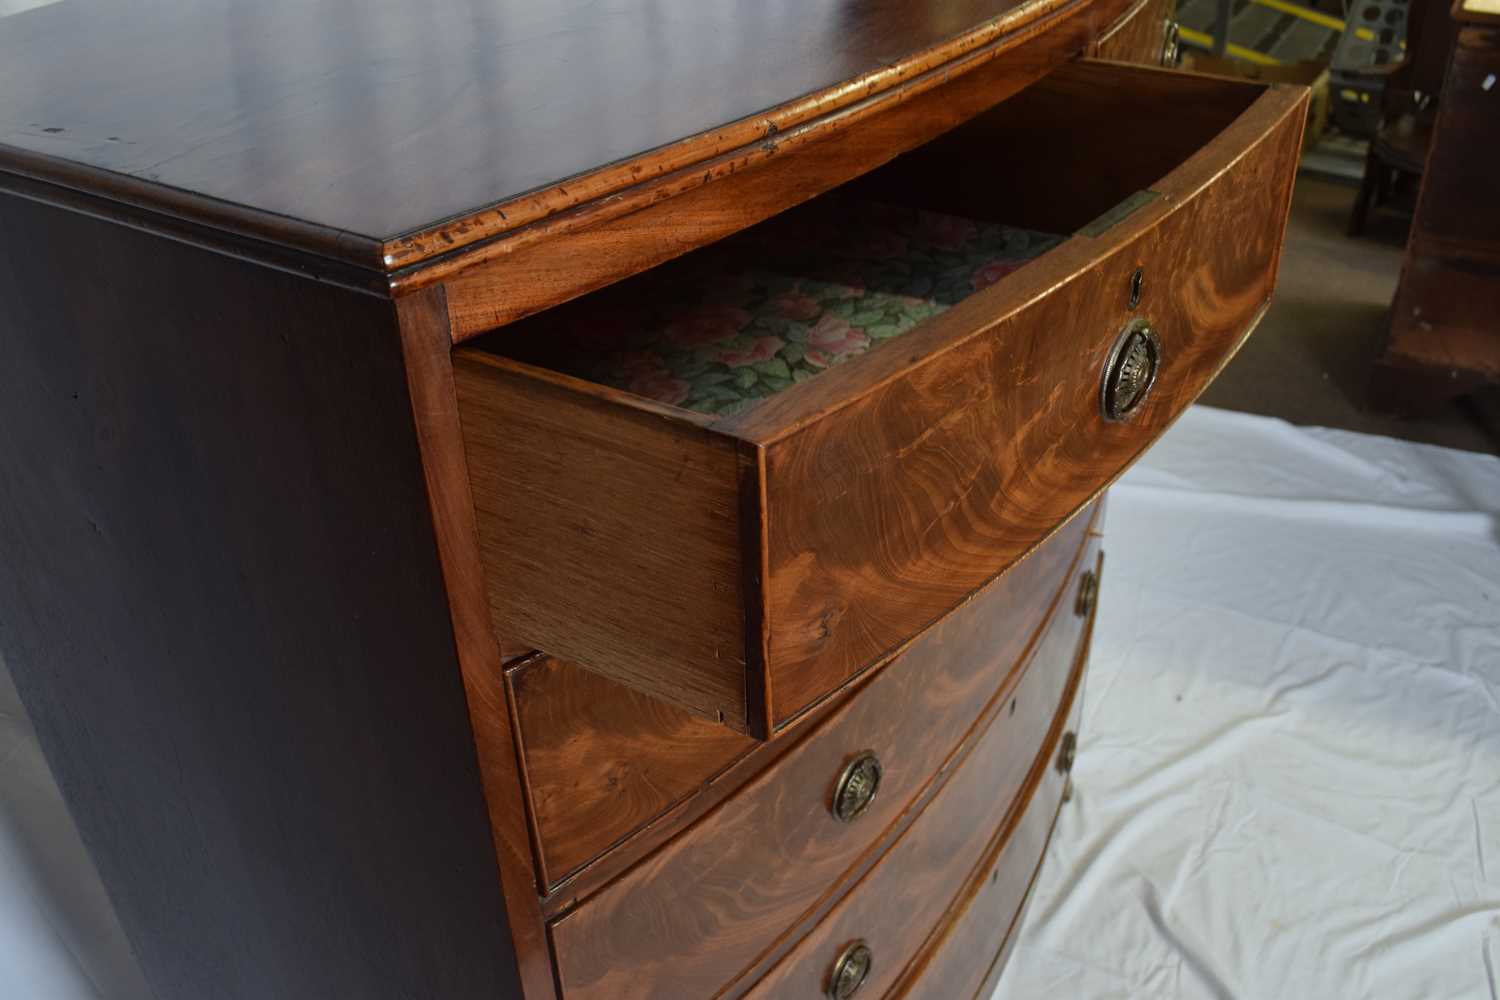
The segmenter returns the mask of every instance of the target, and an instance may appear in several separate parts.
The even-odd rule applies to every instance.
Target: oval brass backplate
[[[871,969],[873,956],[871,950],[863,940],[856,940],[846,947],[836,960],[831,970],[825,994],[831,1000],[848,1000],[856,994],[867,978]]]
[[[864,751],[855,757],[842,771],[835,785],[831,806],[832,815],[842,822],[849,823],[861,816],[875,800],[884,769],[873,751]]]
[[[1147,320],[1137,320],[1126,327],[1110,351],[1104,367],[1101,388],[1101,411],[1106,420],[1115,421],[1127,419],[1145,400],[1155,381],[1161,358],[1161,343]]]

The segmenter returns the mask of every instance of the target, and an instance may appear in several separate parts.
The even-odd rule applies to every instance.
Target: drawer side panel
[[[454,369],[490,606],[497,634],[586,664],[623,683],[743,733],[751,726],[747,705],[739,459],[734,442],[693,425],[575,392],[490,360],[457,352]]]

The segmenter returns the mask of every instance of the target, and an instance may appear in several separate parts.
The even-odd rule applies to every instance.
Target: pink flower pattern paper
[[[733,413],[902,334],[973,293],[991,285],[1058,243],[1061,237],[899,206],[853,202],[836,196],[744,232],[702,254],[693,255],[635,280],[629,296],[605,294],[601,310],[572,309],[551,343],[565,345],[553,354],[553,367],[670,405],[706,413]]]

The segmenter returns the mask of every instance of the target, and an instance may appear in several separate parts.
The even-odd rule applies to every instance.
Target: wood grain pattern
[[[1175,0],[1141,0],[1102,33],[1091,49],[1090,56],[1098,59],[1136,63],[1154,66],[1161,66],[1166,36],[1166,27],[1175,7]],[[1173,111],[1163,108],[1163,118],[1170,118]]]
[[[988,999],[1024,919],[1025,906],[1042,864],[1058,812],[1057,796],[1063,777],[1054,770],[1042,778],[1052,786],[1039,789],[1010,834],[994,844],[973,877],[943,915],[917,957],[906,967],[888,996],[940,1000],[963,998]],[[1092,614],[1075,654],[1081,678],[1087,664],[1094,622]],[[1066,729],[1079,734],[1085,689],[1081,680]],[[1102,572],[1102,558],[1095,543],[1086,562]]]
[[[751,754],[757,744],[744,736],[556,658],[538,657],[509,671],[518,720],[522,754],[547,884],[551,886],[688,797],[722,798],[735,788],[733,776],[723,774],[730,764]],[[992,633],[1008,636],[994,655],[1020,654],[1061,587],[1091,516],[1085,516],[1046,544],[994,586],[1004,590],[1008,604],[997,595],[983,598],[996,617]],[[974,665],[933,663],[927,669],[971,671]],[[895,710],[889,698],[881,694],[889,680],[868,697],[886,699],[886,711]]]
[[[688,796],[704,788],[733,763],[761,745],[752,738],[696,716],[665,702],[553,657],[537,656],[507,672],[517,712],[545,885],[551,887]]]
[[[755,743],[753,749],[735,759],[729,766],[691,794],[673,803],[623,840],[614,843],[575,872],[563,875],[560,882],[552,884],[542,900],[543,913],[551,920],[572,911],[581,901],[594,895],[705,815],[796,745],[801,737],[815,730],[822,720],[835,712],[863,689],[863,682],[849,686],[824,701],[771,741]]]
[[[747,659],[740,509],[739,456],[734,442],[681,419],[618,407],[545,381],[526,377],[489,355],[460,355],[455,358],[455,376],[478,524],[479,552],[488,569],[488,594],[498,634],[515,636],[741,732],[764,731],[763,704],[749,705],[746,677],[758,667]]]
[[[570,999],[716,995],[740,977],[745,985],[795,939],[795,929],[817,919],[840,889],[920,808],[967,739],[1013,699],[1019,705],[1015,718],[1050,720],[1068,670],[1030,669],[1028,653],[1051,606],[1055,632],[1079,631],[1070,597],[1087,527],[1081,519],[1054,543],[919,639],[773,767],[766,768],[733,797],[610,887],[551,925],[562,990]],[[881,791],[867,813],[852,824],[837,823],[827,809],[833,781],[850,757],[872,749],[886,766]]]
[[[812,0],[791,6],[722,0],[525,0],[497,5],[444,0],[417,6],[395,0],[367,0],[359,5],[276,0],[246,6],[167,0],[124,6],[104,0],[68,0],[0,19],[0,168],[94,191],[158,211],[385,271],[432,259],[589,202],[606,200],[661,174],[690,168],[838,113],[984,48],[1069,4],[1070,0]]]
[[[152,990],[160,1000],[308,997],[520,997],[521,990],[491,841],[392,304],[45,205],[0,193],[0,427],[0,646],[56,777]]]
[[[513,945],[527,1000],[547,1000],[556,996],[550,947],[547,943],[520,772],[502,668],[507,650],[491,631],[451,363],[451,342],[442,290],[435,289],[399,300],[396,307],[405,372],[436,544],[444,579],[458,656]]]
[[[1002,282],[877,350],[764,401],[724,428],[765,446],[769,552],[766,592],[774,724],[782,723],[953,605],[1062,522],[1118,475],[1192,402],[1252,330],[1272,292],[1305,109],[1305,91],[1272,90],[1154,187],[1161,197],[1097,237],[1079,235]],[[1161,338],[1165,360],[1152,394],[1128,421],[1108,422],[1100,414],[1099,383],[1106,356],[1127,323],[1147,319]],[[1137,76],[1155,83],[1170,72],[1096,63],[1066,71],[1067,79],[1036,99],[1062,112],[1093,84],[1107,87],[1114,103]],[[1146,274],[1140,305],[1131,310],[1127,294],[1137,266]]]
[[[1023,814],[998,845],[999,850],[986,859],[991,866],[980,870],[963,893],[961,921],[949,937],[935,943],[937,951],[924,950],[922,961],[909,966],[898,985],[887,994],[890,998],[933,1000],[989,1000],[1019,936],[1047,848],[1061,814],[1066,778],[1053,769],[1042,775],[1042,781]],[[1068,728],[1076,731],[1081,722],[1081,705],[1076,707]]]
[[[1103,23],[1124,5],[1124,0],[1029,10],[1046,15],[962,59],[962,65],[947,64],[823,119],[793,129],[777,128],[773,138],[680,171],[652,179],[627,193],[568,212],[466,253],[449,257],[397,281],[398,290],[446,278],[455,339],[462,341],[707,244],[818,195],[926,141],[1013,94],[1084,49]]]
[[[744,996],[751,1000],[815,994],[823,987],[836,956],[849,940],[863,939],[874,953],[873,967],[861,990],[872,996],[901,995],[922,977],[923,942],[945,930],[944,916],[968,905],[974,891],[1005,863],[1008,887],[1030,881],[1058,807],[1065,777],[1055,765],[1062,733],[1076,726],[1082,701],[1076,698],[1086,662],[1079,656],[1081,624],[1068,608],[1053,621],[1028,670],[1026,684],[1035,676],[1053,680],[1044,695],[1034,694],[1026,710],[996,718],[966,758],[955,765],[955,773],[885,855],[797,946]],[[1020,855],[1003,859],[1005,847],[1019,836]],[[923,980],[925,995],[951,997],[962,994],[932,992]]]
[[[1153,187],[1158,199],[1102,233],[1080,236],[902,337],[728,418],[703,417],[501,357],[513,329],[457,352],[460,397],[497,630],[592,669],[753,735],[772,733],[929,625],[1048,535],[1125,468],[1204,387],[1255,324],[1273,285],[1306,101],[1305,90],[1199,78],[1109,63],[1068,65],[914,159],[890,165],[898,177],[986,159],[1011,122],[1025,128],[1029,160],[1060,164],[1111,159],[1107,193]],[[1149,403],[1127,423],[1105,423],[1096,401],[1102,364],[1124,325],[1141,316],[1162,329],[1170,357]],[[909,187],[941,201],[957,189],[986,217],[1014,206],[1046,205],[1074,217],[1090,199],[1062,195],[1081,168],[1059,166],[1056,175],[1009,187],[963,180]],[[1172,94],[1193,97],[1193,111],[1145,135],[1162,140],[1115,152],[1116,137]],[[1130,275],[1138,265],[1148,271],[1140,310],[1127,308]],[[642,619],[672,622],[665,641],[635,626]],[[744,536],[730,540],[731,493],[739,502]],[[526,593],[511,597],[496,580],[527,579]],[[679,533],[677,509],[699,519]],[[600,488],[623,503],[597,505]],[[731,478],[731,445],[741,454]]]

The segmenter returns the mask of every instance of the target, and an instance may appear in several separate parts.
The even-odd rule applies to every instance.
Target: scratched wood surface
[[[1015,706],[1016,728],[1034,719],[1050,720],[1067,671],[1030,670],[1030,652],[1049,611],[1056,630],[1078,632],[1071,599],[1087,533],[1083,522],[923,636],[782,759],[661,850],[551,926],[563,992],[572,999],[715,995],[738,979],[742,990],[832,901],[838,890],[930,797],[951,757],[984,727],[980,721]],[[874,750],[885,767],[880,793],[866,814],[850,824],[838,823],[827,806],[835,778],[853,754]],[[1014,728],[1019,755],[1029,758],[1042,732]]]
[[[791,5],[715,0],[519,0],[502,4],[368,0],[357,4],[270,0],[249,5],[162,0],[123,5],[104,0],[67,0],[0,18],[0,167],[68,184],[385,272],[421,262],[629,189],[825,119],[1014,34],[1077,0],[813,0]]]
[[[398,291],[443,279],[446,284],[455,340],[464,340],[637,272],[781,212],[873,168],[926,141],[1013,94],[1083,50],[1128,0],[1096,0],[1058,6],[1028,24],[1027,30],[1006,33],[956,62],[911,78],[830,117],[776,133],[773,140],[722,155],[710,163],[656,177],[614,197],[580,206],[394,279]]]

